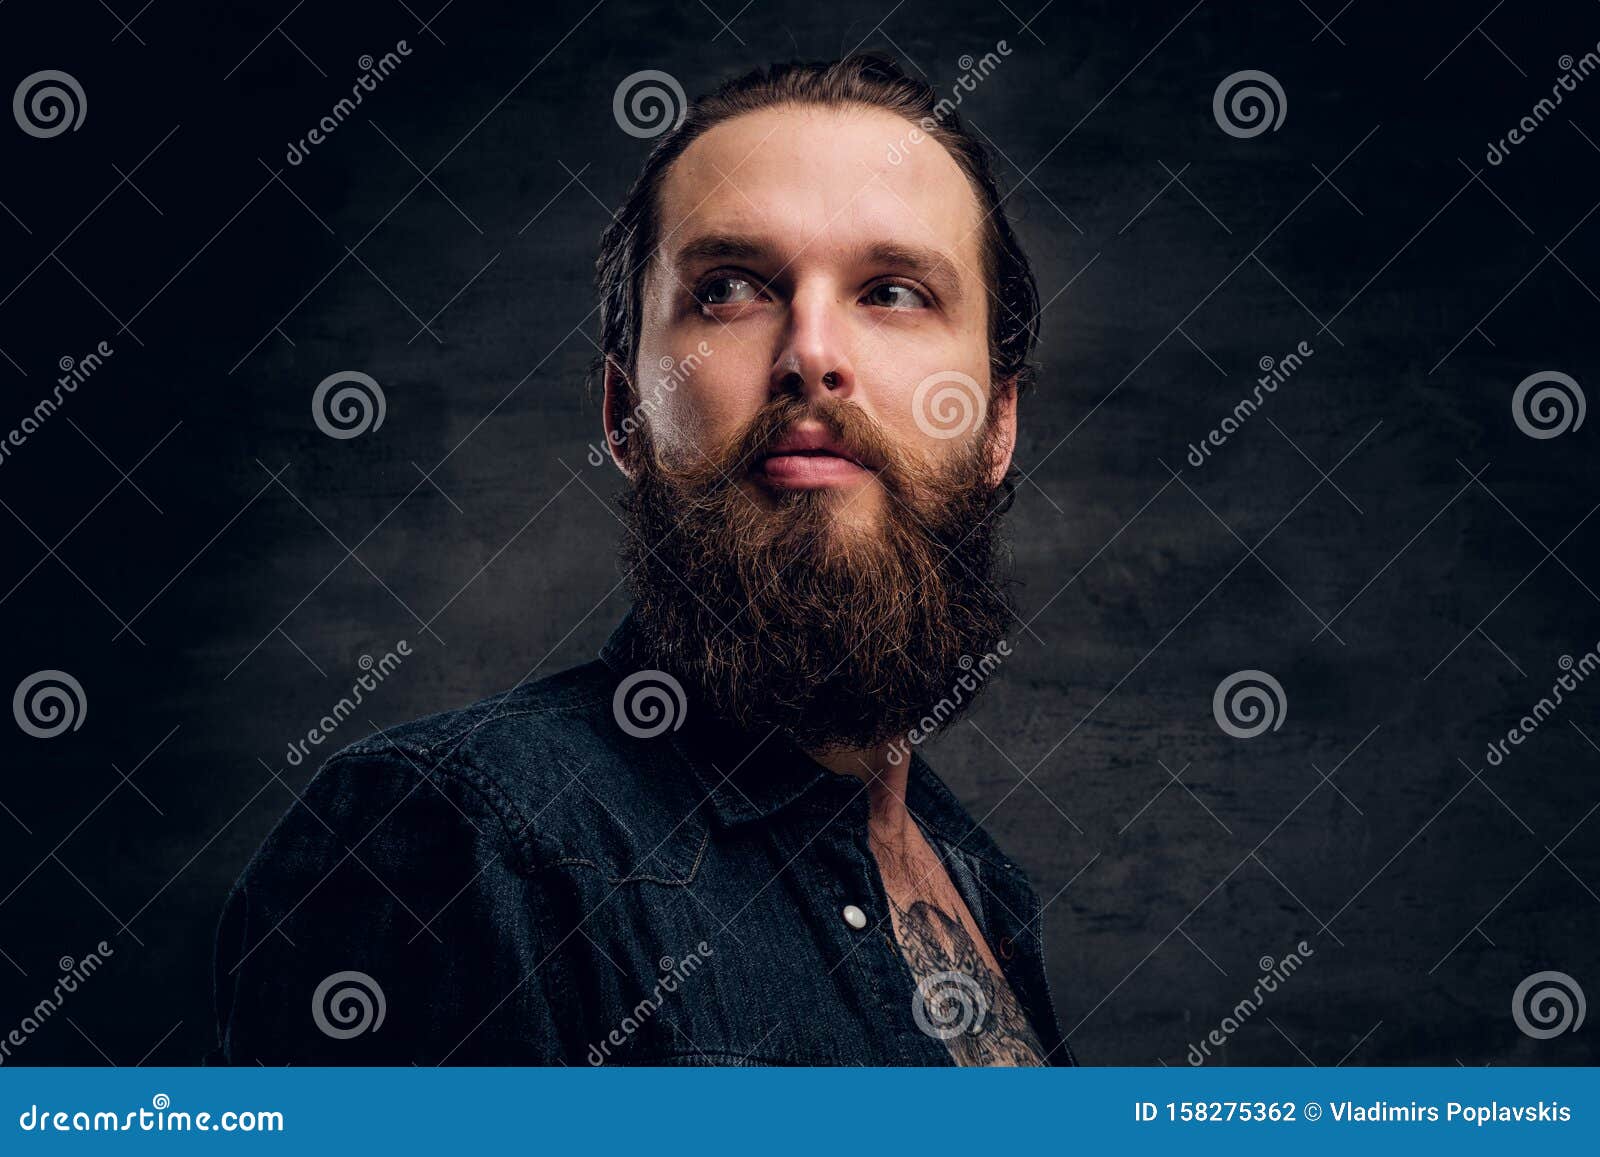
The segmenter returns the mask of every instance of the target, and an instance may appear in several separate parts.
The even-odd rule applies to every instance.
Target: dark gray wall
[[[15,1],[0,10],[0,96],[42,68],[75,76],[89,107],[79,130],[37,140],[0,116],[0,438],[50,393],[58,362],[108,342],[115,353],[0,465],[0,690],[46,668],[71,672],[88,700],[82,728],[46,741],[0,727],[0,1031],[50,993],[57,960],[111,942],[111,962],[10,1063],[191,1063],[211,1041],[208,964],[215,917],[229,883],[312,769],[285,765],[285,748],[349,688],[360,660],[408,638],[416,650],[340,740],[588,659],[625,605],[612,556],[614,473],[586,463],[598,420],[580,385],[594,327],[588,281],[595,239],[647,149],[613,120],[612,91],[631,72],[662,68],[693,92],[761,61],[880,47],[914,63],[942,91],[1002,38],[1012,52],[961,106],[992,143],[1045,299],[1042,387],[1024,413],[1017,462],[1027,473],[1010,526],[1029,626],[980,709],[929,755],[1042,892],[1053,994],[1085,1062],[1174,1065],[1253,990],[1260,964],[1306,941],[1313,955],[1218,1051],[1217,1063],[1593,1063],[1593,1028],[1538,1041],[1517,1028],[1512,994],[1528,975],[1555,969],[1600,995],[1600,678],[1583,684],[1496,767],[1484,752],[1600,640],[1597,417],[1555,438],[1528,437],[1512,417],[1516,385],[1540,370],[1569,373],[1592,404],[1600,387],[1600,78],[1583,81],[1497,166],[1485,155],[1600,37],[1594,4],[1474,5],[1151,3],[808,3],[699,4],[491,5],[401,3],[148,5],[127,30],[103,6]],[[383,426],[347,442],[322,435],[310,418],[313,387],[341,369],[371,373],[388,401]],[[1250,740],[1225,735],[1211,708],[1218,683],[1246,668],[1272,673],[1287,699],[1280,728]],[[1246,139],[1222,131],[1211,106],[1219,81],[1246,68],[1270,72],[1287,96],[1282,126]],[[1185,456],[1251,389],[1259,363],[1304,341],[1315,353],[1200,467]],[[293,166],[284,153],[400,38],[413,53],[330,138]]]

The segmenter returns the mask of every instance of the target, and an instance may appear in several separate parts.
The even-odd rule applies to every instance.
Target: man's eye
[[[896,283],[885,283],[872,287],[865,296],[869,304],[894,309],[914,309],[925,308],[928,303],[925,297],[912,287]]]
[[[697,300],[704,305],[742,304],[755,300],[758,292],[755,286],[745,278],[730,276],[722,276],[710,279],[702,285],[695,295]]]

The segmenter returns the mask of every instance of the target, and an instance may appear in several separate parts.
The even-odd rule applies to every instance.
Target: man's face
[[[606,414],[612,429],[633,427],[616,456],[633,481],[623,551],[639,620],[663,668],[677,674],[700,705],[746,729],[780,728],[807,750],[869,748],[909,731],[1008,627],[1012,613],[996,571],[996,491],[1009,463],[1015,430],[1014,392],[991,387],[979,200],[952,158],[931,138],[908,145],[911,125],[879,110],[784,107],[738,117],[706,132],[672,166],[660,191],[660,245],[647,275],[635,383],[638,413],[627,414],[618,366],[608,370]]]
[[[999,452],[989,481],[997,485],[1009,461],[1015,415],[1008,403],[991,408],[987,294],[982,275],[982,216],[973,188],[947,152],[931,138],[908,144],[911,124],[879,109],[788,106],[739,117],[705,133],[673,164],[659,195],[660,247],[647,273],[635,385],[655,445],[666,463],[690,467],[736,445],[765,407],[785,396],[825,406],[842,403],[855,407],[856,427],[875,430],[890,461],[856,463],[813,446],[801,454],[766,454],[781,444],[758,448],[737,479],[752,501],[771,506],[788,489],[829,491],[837,523],[877,527],[891,499],[872,473],[896,462],[939,470],[970,450],[993,419]],[[826,435],[815,421],[802,421],[782,433]]]

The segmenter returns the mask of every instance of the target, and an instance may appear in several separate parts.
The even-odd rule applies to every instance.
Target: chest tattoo
[[[913,997],[913,1014],[921,1030],[944,1041],[959,1066],[1044,1065],[1043,1048],[1004,976],[989,964],[962,922],[928,901],[917,899],[907,909],[891,899],[892,914],[901,949],[918,986]]]

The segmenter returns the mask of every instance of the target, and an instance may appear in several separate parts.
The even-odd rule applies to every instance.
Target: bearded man
[[[594,661],[371,737],[330,757],[239,878],[220,922],[216,974],[220,1043],[209,1059],[226,1063],[1000,1065],[1073,1064],[1045,983],[1039,900],[1027,880],[926,765],[917,745],[960,714],[1009,650],[1010,608],[997,523],[1009,503],[1018,400],[1030,384],[1038,308],[1033,275],[1007,221],[984,151],[931,89],[880,56],[858,56],[828,65],[782,65],[742,77],[695,102],[655,147],[602,244],[597,270],[605,452],[627,477],[622,555],[634,603]]]

